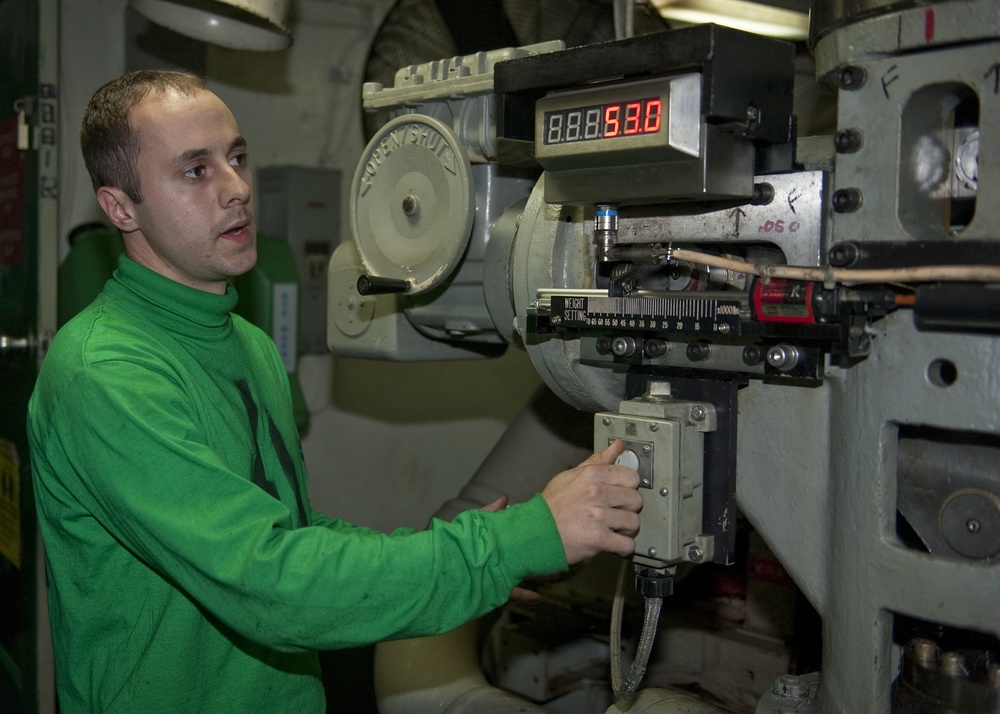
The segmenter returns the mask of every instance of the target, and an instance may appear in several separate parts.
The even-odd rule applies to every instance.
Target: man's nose
[[[252,178],[251,180],[248,168],[245,173],[227,163],[225,171],[222,190],[220,196],[221,202],[223,206],[228,206],[235,202],[238,203],[246,203],[252,194]]]

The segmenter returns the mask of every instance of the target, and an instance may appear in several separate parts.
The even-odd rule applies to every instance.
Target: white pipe
[[[685,693],[664,689],[651,688],[639,691],[634,698],[626,702],[618,702],[607,709],[605,714],[674,714],[723,714],[723,711],[708,703],[697,699]]]
[[[544,714],[547,710],[539,708],[527,701],[489,685],[482,672],[477,644],[478,621],[439,636],[381,643],[375,649],[375,690],[380,714],[426,714],[438,712],[452,714]]]

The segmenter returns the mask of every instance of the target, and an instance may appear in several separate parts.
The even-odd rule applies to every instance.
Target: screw
[[[783,371],[788,371],[794,368],[799,362],[800,355],[798,350],[795,346],[786,344],[779,344],[769,348],[766,355],[766,359],[769,365],[776,369]]]
[[[596,349],[599,354],[604,355],[609,354],[612,350],[612,339],[607,336],[602,336],[597,338],[596,343]]]
[[[832,203],[835,212],[840,213],[849,213],[857,211],[861,206],[863,202],[863,197],[861,192],[855,188],[847,188],[845,189],[839,189],[833,194]]]
[[[657,339],[649,339],[644,343],[643,350],[646,356],[650,358],[657,358],[665,356],[669,351],[669,346],[666,341]]]
[[[698,563],[702,561],[704,557],[704,553],[701,547],[697,546],[691,546],[688,551],[688,557],[691,562]]]
[[[649,429],[650,427],[650,431],[655,432],[659,431],[659,425],[655,423],[651,423]]]
[[[669,489],[665,487],[662,487],[659,492],[661,496],[666,497],[669,495]]]
[[[846,267],[851,265],[857,261],[858,257],[858,249],[856,245],[845,241],[834,246],[829,250],[828,257],[831,266],[836,267]]]
[[[562,317],[558,315],[555,315],[551,317],[551,322],[554,326],[555,325],[561,324],[562,320]]]
[[[645,444],[644,446],[643,444],[642,451],[643,453],[648,455],[651,451],[652,450],[650,445],[649,444]]]
[[[718,332],[722,334],[728,334],[731,330],[731,325],[727,323],[720,323],[718,326]]]
[[[689,360],[695,362],[703,361],[709,358],[711,354],[712,348],[710,344],[706,342],[692,342],[687,345],[686,354]]]
[[[768,205],[773,200],[775,193],[773,187],[767,183],[759,183],[753,185],[753,191],[750,204],[759,206],[764,205]]]
[[[750,345],[743,348],[742,359],[746,365],[751,366],[757,365],[764,360],[764,353],[758,345]]]
[[[625,357],[633,355],[636,350],[636,340],[630,336],[616,337],[612,342],[612,351],[615,355]]]
[[[707,410],[701,405],[696,405],[692,407],[690,414],[692,420],[699,422],[703,421],[707,415]]]
[[[416,211],[417,201],[416,196],[408,195],[402,199],[402,211],[408,216],[412,216]]]
[[[602,420],[603,425],[606,426],[610,426],[613,420],[609,417],[604,417]]]
[[[647,552],[650,557],[654,557],[657,555],[657,551],[655,547],[650,547]]]
[[[852,129],[844,129],[837,132],[834,137],[834,144],[837,152],[843,154],[854,153],[858,151],[863,144],[863,135],[859,130],[851,128]]]
[[[841,69],[838,78],[839,87],[843,90],[851,91],[859,89],[865,84],[866,78],[866,74],[864,68],[853,66],[849,66]]]
[[[981,525],[979,521],[975,519],[969,519],[966,524],[966,528],[969,533],[974,534],[978,533],[981,529]]]

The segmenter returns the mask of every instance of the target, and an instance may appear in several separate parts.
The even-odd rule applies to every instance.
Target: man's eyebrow
[[[171,164],[172,166],[179,167],[191,161],[202,159],[211,154],[211,150],[203,147],[201,148],[195,148],[185,151],[176,158]],[[227,155],[237,149],[246,149],[247,145],[245,138],[240,135],[234,138],[226,152]]]

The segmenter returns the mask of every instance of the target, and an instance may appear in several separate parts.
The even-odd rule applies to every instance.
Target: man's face
[[[180,283],[211,292],[224,293],[228,279],[249,271],[256,262],[256,226],[253,211],[253,184],[244,141],[232,114],[222,101],[208,90],[188,95],[173,90],[149,94],[132,108],[129,119],[139,134],[141,147],[137,167],[143,203],[130,205],[136,230],[123,231],[129,256],[149,268]]]

